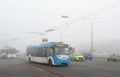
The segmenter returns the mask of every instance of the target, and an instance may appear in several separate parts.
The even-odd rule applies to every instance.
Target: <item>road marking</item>
[[[53,76],[52,77],[54,76],[55,77],[66,77],[62,75],[54,72],[52,71],[46,70],[45,68],[45,70],[40,68],[34,67],[36,66],[28,65],[31,67],[36,70],[40,71],[44,71],[48,73],[48,74],[52,76],[49,77]]]
[[[31,67],[36,70],[42,71],[46,71],[44,70],[40,68],[39,68],[29,65]]]

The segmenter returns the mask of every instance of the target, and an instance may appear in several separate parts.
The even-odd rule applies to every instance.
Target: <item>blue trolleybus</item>
[[[66,65],[66,66],[70,64],[70,58],[69,53],[70,49],[69,51],[69,45],[67,44],[65,44],[61,42],[52,42],[44,44],[43,44],[36,46],[28,46],[27,49],[27,61],[30,63],[31,62],[46,63],[52,66],[53,65]]]

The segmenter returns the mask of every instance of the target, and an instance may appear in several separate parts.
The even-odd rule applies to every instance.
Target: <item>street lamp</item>
[[[91,21],[91,49],[90,50],[92,54],[93,52],[93,21]]]
[[[63,33],[61,31],[61,42],[63,42]],[[65,19],[69,17],[68,16],[62,15],[61,17]],[[67,23],[65,23],[65,25],[70,25]]]
[[[90,18],[90,52],[93,53],[94,52],[93,43],[93,21],[91,17],[86,17],[86,16],[82,18],[87,19],[89,20]]]

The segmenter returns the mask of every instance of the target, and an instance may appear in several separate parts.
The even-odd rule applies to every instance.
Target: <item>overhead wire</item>
[[[106,6],[94,11],[87,14],[81,17],[79,17],[75,19],[73,19],[67,23],[67,25],[66,24],[65,22],[64,25],[68,26],[69,25],[70,25],[76,22],[81,20],[82,22],[84,20],[92,17],[104,12],[114,8],[120,6],[120,1],[115,1],[117,2],[114,2]]]
[[[114,8],[120,6],[120,1],[115,1],[117,2],[114,2],[104,7],[94,11],[84,16],[84,17],[87,16],[85,17],[92,16],[98,15],[98,14],[103,12]]]

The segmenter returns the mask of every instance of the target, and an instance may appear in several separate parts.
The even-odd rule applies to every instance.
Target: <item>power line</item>
[[[78,19],[80,22],[80,20],[83,21],[85,19],[87,19],[91,17],[91,16],[95,16],[106,11],[114,8],[120,6],[120,1],[115,1],[117,2],[114,2],[104,7],[89,13],[85,15],[74,20],[69,21],[67,24],[70,25],[76,22],[77,22]],[[63,24],[66,25],[66,23]]]
[[[84,16],[86,17],[98,15],[98,14],[103,12],[114,8],[120,6],[120,1],[115,1],[117,2],[114,2],[104,7],[94,11]]]

